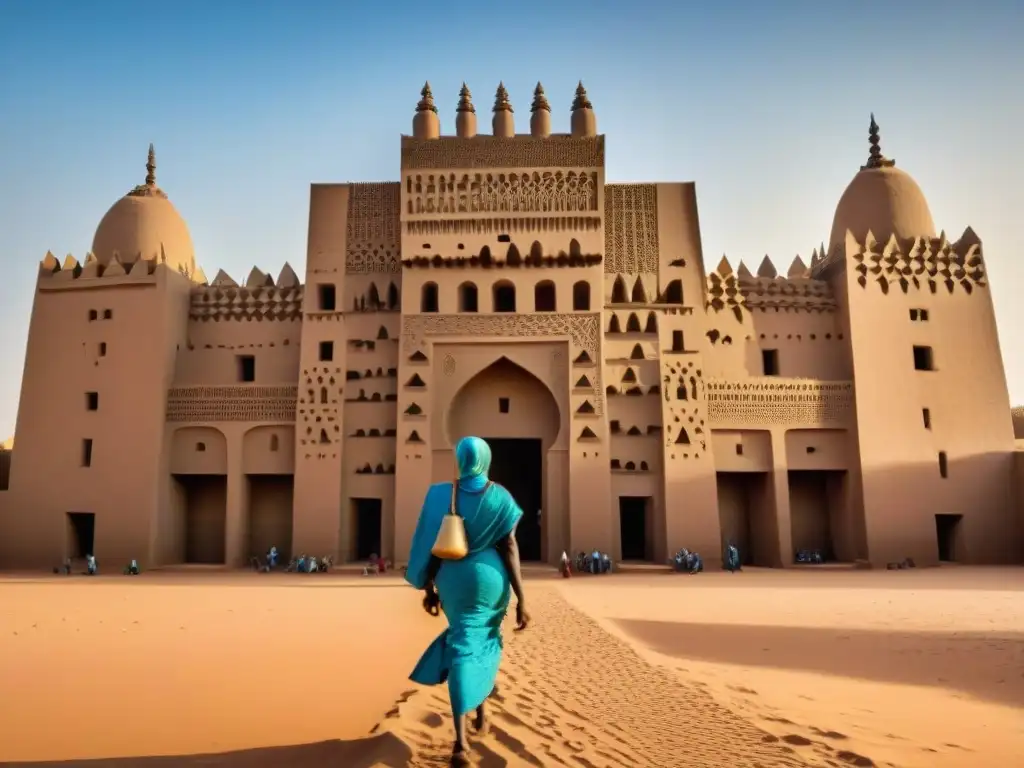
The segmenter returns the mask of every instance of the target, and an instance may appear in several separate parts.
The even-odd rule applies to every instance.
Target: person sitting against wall
[[[98,565],[95,556],[91,554],[87,554],[86,557],[87,571],[87,575],[93,576],[98,574]]]

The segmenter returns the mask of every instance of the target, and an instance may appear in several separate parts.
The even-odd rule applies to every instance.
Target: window
[[[197,442],[195,448],[197,452],[205,452],[206,450],[206,446],[204,442]]]
[[[275,434],[270,436],[270,446],[269,448],[271,452],[277,452],[279,449],[279,436]]]
[[[556,289],[555,284],[551,281],[541,281],[535,285],[535,312],[556,312]]]
[[[512,313],[516,312],[516,293],[515,286],[509,282],[503,281],[494,285],[493,292],[493,312]]]
[[[319,284],[317,287],[318,301],[318,307],[320,311],[331,312],[336,310],[336,287],[332,284]]]
[[[470,282],[465,282],[459,286],[459,312],[474,313],[478,312],[478,290],[476,285]]]
[[[319,360],[325,362],[333,361],[334,347],[333,341],[321,341],[319,344]]]
[[[930,410],[931,409],[925,408],[922,411],[923,424],[925,429],[929,430],[932,428]]]
[[[510,404],[509,398],[501,397],[498,402],[499,406],[499,412],[503,414],[509,414]]]
[[[251,355],[237,355],[238,377],[241,382],[254,382],[256,377],[256,364],[255,357]]]
[[[779,376],[779,363],[778,350],[773,349],[762,350],[763,375],[768,376]]]
[[[499,234],[496,240],[500,243],[511,243],[511,239],[510,235],[506,234]]]
[[[933,349],[929,346],[913,346],[913,353],[914,369],[920,371],[934,371]]]
[[[107,353],[107,346],[106,342],[100,342],[98,346],[98,357],[105,357]]]
[[[93,446],[93,439],[83,439],[82,446],[81,467],[91,467]]]
[[[814,454],[816,451],[816,447],[812,446],[807,446],[806,449],[806,453],[809,454]]]
[[[664,302],[668,304],[683,304],[683,288],[681,279],[675,279],[668,283],[665,290]]]
[[[585,281],[577,281],[573,287],[573,311],[590,311],[590,284]]]
[[[429,282],[423,285],[421,291],[421,306],[420,311],[424,313],[435,313],[439,312],[438,289],[437,283]]]
[[[108,320],[108,319],[112,319],[113,315],[112,310],[110,309],[105,309],[103,313],[103,319]]]
[[[672,330],[672,352],[684,352],[684,340],[683,331],[679,330]]]
[[[946,452],[939,452],[938,457],[939,470],[940,476],[944,479],[948,477],[948,461]]]
[[[97,320],[98,316],[97,310],[91,309],[88,313],[88,317],[89,321],[93,321]]]
[[[909,310],[910,320],[913,321],[927,322],[929,319],[929,313],[927,309],[922,309],[912,308]]]
[[[743,454],[743,445],[741,444],[736,444],[735,449],[736,455],[738,456],[742,456]]]
[[[99,402],[98,392],[87,392],[86,397],[87,411],[97,411]]]

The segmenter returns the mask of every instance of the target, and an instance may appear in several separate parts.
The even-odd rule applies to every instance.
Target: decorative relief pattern
[[[600,359],[600,344],[601,322],[599,313],[540,313],[536,314],[464,314],[452,315],[430,314],[408,315],[403,318],[403,353],[407,356],[422,350],[431,336],[526,337],[569,336],[574,347],[586,351],[591,359]],[[587,397],[593,402],[598,413],[603,413],[604,395],[600,378],[600,367],[596,367],[592,377],[593,393]]]
[[[848,426],[852,415],[853,384],[849,382],[832,382],[798,379],[778,379],[773,377],[736,381],[710,380],[706,382],[708,412],[710,421],[716,426],[724,423],[731,424],[793,426]]]
[[[659,251],[657,205],[657,187],[653,184],[605,184],[604,199],[605,229],[605,273],[657,273],[659,269]]]
[[[598,210],[597,172],[560,171],[550,172],[491,174],[462,174],[416,175],[407,178],[407,194],[406,213],[411,214],[501,213],[591,212]]]
[[[810,272],[799,257],[795,258],[786,277],[779,276],[769,257],[765,256],[754,276],[741,261],[735,273],[724,256],[716,269],[707,275],[707,307],[717,313],[730,308],[742,322],[741,309],[768,311],[772,310],[818,312],[835,312],[838,306],[829,284],[823,280],[810,278]]]
[[[401,164],[402,169],[546,168],[598,168],[604,166],[604,136],[577,138],[566,136],[552,136],[545,138],[522,136],[507,138],[481,135],[470,139],[447,137],[426,140],[409,137],[402,137]]]
[[[213,422],[232,421],[255,422],[294,422],[296,413],[297,386],[211,386],[173,388],[169,390],[166,417],[167,422]]]
[[[456,360],[451,354],[447,354],[444,359],[442,365],[442,369],[443,373],[446,377],[450,377],[454,375],[456,368]]]
[[[951,295],[958,288],[969,295],[976,288],[986,288],[987,282],[980,241],[969,227],[959,241],[950,245],[943,232],[938,238],[923,238],[900,242],[893,236],[884,244],[876,241],[870,232],[857,251],[852,253],[848,242],[847,251],[852,257],[858,275],[857,280],[861,288],[866,288],[869,281],[877,284],[883,293],[888,294],[891,288],[897,288],[905,294],[927,288],[931,293],[937,293],[940,287]]]
[[[403,224],[406,233],[414,236],[431,235],[461,235],[504,234],[530,232],[597,231],[601,225],[601,219],[596,217],[572,216],[513,218],[445,219],[436,219],[408,221]]]
[[[400,204],[401,188],[398,182],[364,183],[351,184],[346,224],[346,274],[392,273],[400,272]]]
[[[300,320],[302,316],[303,287],[283,288],[268,287],[252,289],[243,287],[225,287],[217,285],[194,288],[191,295],[190,319],[204,322],[228,320],[283,321]]]

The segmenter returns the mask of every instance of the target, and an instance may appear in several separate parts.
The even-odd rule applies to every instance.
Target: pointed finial
[[[145,182],[147,186],[153,187],[156,183],[155,170],[156,172],[156,163],[154,146],[151,142],[149,145],[147,162],[146,166],[147,174]]]
[[[531,112],[536,112],[540,110],[545,110],[550,112],[550,106],[545,93],[542,84],[538,82],[534,92],[534,96],[531,108]]]
[[[464,81],[460,90],[459,99],[456,112],[464,112],[475,113],[475,108],[472,102],[472,96],[470,90]]]
[[[862,166],[862,170],[867,169],[875,169],[895,166],[895,161],[885,158],[882,154],[880,147],[880,140],[879,127],[872,112],[869,127],[869,141],[870,147],[869,154],[869,158],[866,165]]]
[[[429,82],[426,81],[421,91],[421,99],[418,103],[416,109],[417,112],[431,111],[437,113],[437,109],[434,103],[433,97]]]
[[[502,81],[497,88],[493,110],[493,112],[506,111],[513,112],[508,93]]]
[[[572,106],[572,110],[574,111],[582,109],[591,109],[593,108],[586,91],[581,81],[579,81],[575,93],[575,97]]]

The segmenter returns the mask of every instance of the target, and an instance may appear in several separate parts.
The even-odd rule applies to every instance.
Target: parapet
[[[829,284],[823,280],[812,278],[811,271],[799,256],[795,258],[785,276],[780,276],[768,255],[764,257],[754,276],[741,261],[735,273],[724,255],[715,270],[708,274],[706,307],[717,312],[729,309],[738,314],[745,308],[749,310],[797,312],[834,312],[838,307]]]
[[[142,258],[141,254],[131,261],[123,263],[119,254],[115,252],[109,260],[102,262],[92,253],[88,253],[84,261],[80,262],[72,255],[68,254],[62,263],[49,251],[39,265],[38,286],[45,289],[67,287],[73,281],[82,281],[81,285],[90,284],[95,280],[102,281],[106,286],[123,282],[148,281],[160,267],[170,269],[166,262],[165,254],[149,259]],[[192,274],[180,269],[178,271],[193,282],[206,283],[206,278],[201,269],[197,268]]]
[[[812,271],[815,277],[825,277],[845,259],[857,273],[857,282],[863,288],[876,285],[885,295],[894,287],[905,294],[926,289],[934,294],[943,289],[950,294],[959,290],[971,295],[975,288],[987,288],[987,278],[980,239],[969,226],[957,241],[950,243],[943,231],[935,238],[925,237],[900,239],[893,235],[883,243],[876,240],[870,231],[861,242],[848,230],[843,247],[836,247],[824,258],[815,264]]]
[[[240,320],[263,321],[285,321],[301,319],[304,289],[296,274],[289,264],[285,263],[276,281],[254,266],[242,287],[221,269],[209,285],[198,286],[192,290],[190,313],[190,319],[201,321]]]
[[[401,140],[401,166],[403,170],[435,169],[540,168],[603,168],[605,160],[605,136],[578,137],[562,134],[553,134],[547,137],[520,135],[506,137],[479,135],[469,138],[443,136],[433,139],[420,139],[403,135]]]

